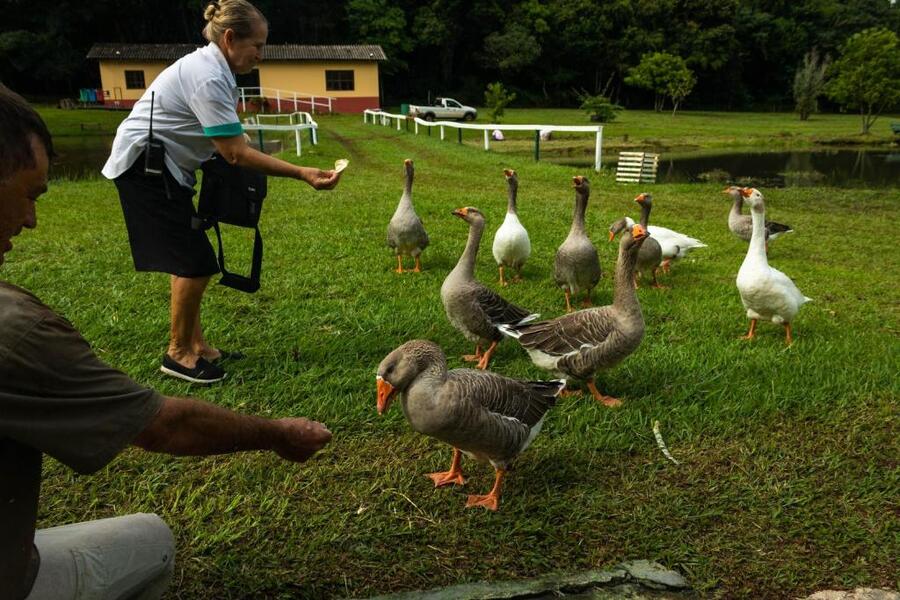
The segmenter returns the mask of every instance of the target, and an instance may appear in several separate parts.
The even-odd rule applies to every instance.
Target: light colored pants
[[[169,528],[158,515],[142,513],[51,528],[36,531],[35,544],[40,555],[40,565],[36,579],[28,600],[155,600],[161,597],[168,586],[174,571],[174,538]]]

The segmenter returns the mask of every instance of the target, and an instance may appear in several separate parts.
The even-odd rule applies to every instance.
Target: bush
[[[615,120],[619,111],[623,110],[622,106],[611,103],[610,99],[604,96],[600,95],[593,96],[589,95],[584,95],[580,98],[582,101],[580,108],[588,113],[591,121],[598,122],[610,122]]]
[[[516,94],[508,92],[500,82],[489,83],[484,95],[485,99],[485,103],[491,114],[491,122],[498,123],[504,112],[505,107],[516,99]]]

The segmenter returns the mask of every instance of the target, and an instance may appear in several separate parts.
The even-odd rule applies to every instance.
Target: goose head
[[[722,193],[729,196],[732,200],[736,200],[742,197],[741,192],[742,188],[737,186],[730,186],[721,191]]]
[[[652,207],[652,198],[651,194],[647,193],[641,193],[633,199],[637,202],[642,206]]]
[[[648,231],[639,224],[635,224],[629,229],[628,234],[622,236],[620,247],[627,255],[636,254],[645,239],[650,235]]]
[[[413,340],[403,344],[388,354],[381,362],[376,371],[377,409],[379,414],[386,412],[396,394],[406,392],[419,375],[435,364],[447,364],[443,352],[438,345],[426,340]]]
[[[750,205],[751,209],[758,210],[764,210],[764,198],[761,192],[755,188],[741,188],[740,192],[745,202],[746,202]]]
[[[471,207],[463,207],[455,210],[450,213],[465,221],[471,225],[480,223],[484,225],[485,217],[477,208]]]
[[[586,193],[590,193],[590,186],[589,181],[586,177],[582,176],[573,176],[573,186],[577,192]]]
[[[513,183],[517,181],[517,175],[515,171],[511,169],[504,169],[504,174],[507,180],[511,183]]]
[[[612,223],[609,228],[609,241],[613,241],[614,237],[626,229],[630,231],[635,224],[633,220],[629,217],[625,216]]]
[[[404,159],[404,169],[407,176],[412,176],[414,173],[414,164],[412,159]]]

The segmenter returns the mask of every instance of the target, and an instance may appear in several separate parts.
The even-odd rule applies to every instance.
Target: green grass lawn
[[[295,598],[357,597],[487,579],[508,579],[610,566],[624,559],[650,558],[683,572],[705,597],[797,597],[821,588],[900,587],[900,430],[898,426],[900,310],[898,306],[897,190],[765,189],[770,218],[792,224],[797,232],[774,243],[769,259],[813,299],[795,320],[796,344],[785,349],[782,328],[762,323],[756,342],[741,342],[748,324],[733,282],[747,247],[727,230],[728,201],[716,185],[654,185],[654,222],[690,234],[710,245],[675,267],[667,290],[640,289],[647,334],[637,353],[597,381],[602,391],[624,398],[624,407],[611,411],[587,397],[562,399],[507,481],[499,513],[464,509],[465,490],[435,490],[423,474],[449,465],[450,448],[411,432],[397,406],[383,418],[375,414],[375,366],[391,349],[411,338],[428,338],[443,346],[454,368],[471,349],[445,318],[438,289],[465,245],[466,226],[449,211],[470,204],[489,218],[477,275],[491,286],[497,277],[489,246],[506,208],[505,166],[518,169],[521,215],[534,243],[524,282],[501,292],[509,299],[549,318],[561,314],[565,299],[552,283],[552,257],[571,225],[573,169],[378,128],[349,116],[321,118],[320,146],[306,149],[302,163],[326,167],[342,156],[352,161],[337,191],[317,193],[296,182],[272,180],[262,225],[266,246],[262,289],[255,296],[213,287],[203,307],[209,341],[249,357],[231,365],[227,382],[207,388],[183,385],[157,372],[168,332],[168,276],[133,272],[115,187],[104,180],[56,182],[38,205],[40,228],[22,233],[2,270],[3,278],[32,290],[71,320],[105,360],[168,395],[193,395],[236,410],[273,416],[300,415],[324,421],[335,434],[332,444],[307,465],[290,464],[266,454],[179,459],[130,450],[94,477],[78,476],[51,460],[46,461],[39,525],[46,526],[137,511],[156,511],[172,526],[178,545],[174,598]],[[423,256],[424,274],[397,275],[383,238],[402,188],[402,159],[416,159],[415,204],[433,241]],[[625,213],[637,217],[636,186],[616,186],[608,173],[591,177],[593,192],[586,221],[606,272],[594,300],[609,303],[615,247],[605,241],[608,224]],[[495,356],[492,369],[509,376],[546,378],[513,342],[506,341]],[[233,267],[247,270],[250,236],[231,230],[226,241]],[[485,493],[494,479],[490,467],[468,463],[468,492]],[[656,419],[679,467],[667,461],[655,444],[651,426]]]

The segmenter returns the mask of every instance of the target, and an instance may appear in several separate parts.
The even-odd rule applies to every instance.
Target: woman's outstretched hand
[[[334,170],[322,170],[314,168],[303,168],[302,175],[302,179],[308,183],[312,187],[317,190],[329,190],[334,188],[339,182],[341,173]]]

